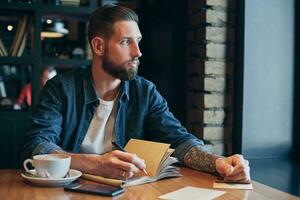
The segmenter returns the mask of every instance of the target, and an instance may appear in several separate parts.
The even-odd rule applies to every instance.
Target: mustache
[[[128,60],[127,64],[134,64],[138,66],[140,62],[139,59],[134,59],[129,61]]]

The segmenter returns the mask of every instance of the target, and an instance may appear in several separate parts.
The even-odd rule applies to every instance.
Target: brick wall
[[[233,107],[233,75],[234,43],[234,20],[235,0],[188,0],[188,8],[187,59],[188,63],[187,76],[187,128],[192,132],[205,141],[207,148],[211,151],[221,155],[231,154],[232,123]]]

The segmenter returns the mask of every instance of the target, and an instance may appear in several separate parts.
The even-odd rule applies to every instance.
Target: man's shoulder
[[[60,73],[59,73],[54,77],[51,79],[47,81],[45,89],[46,88],[51,88],[62,94],[70,94],[75,92],[78,91],[78,88],[82,88],[84,84],[84,79],[86,79],[88,73],[88,69],[82,68],[75,68],[77,69],[72,69],[68,71]]]
[[[136,85],[142,87],[152,87],[154,86],[153,82],[152,82],[141,76],[135,76],[135,78],[130,81],[131,86],[132,85]]]
[[[78,68],[69,70],[69,71],[64,72],[57,74],[57,76],[53,78],[53,81],[57,82],[61,82],[65,84],[70,83],[74,83],[75,79],[83,79],[88,73],[88,69],[84,67],[80,67]]]

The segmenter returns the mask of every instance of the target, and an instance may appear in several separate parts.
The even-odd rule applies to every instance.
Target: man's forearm
[[[189,167],[194,169],[211,173],[216,173],[215,162],[216,159],[222,157],[215,154],[210,153],[206,151],[200,146],[197,146],[193,147],[185,154],[184,159],[184,164]]]
[[[98,171],[100,167],[99,164],[99,157],[101,156],[94,154],[87,154],[71,153],[61,150],[55,150],[50,153],[57,154],[66,154],[70,156],[71,156],[71,168],[79,170],[85,173],[90,173],[94,174],[96,170],[97,171]]]
[[[141,166],[142,164],[145,165],[143,161],[135,155],[130,153],[117,150],[111,151],[101,155],[95,154],[70,153],[61,150],[55,150],[50,153],[57,154],[65,154],[71,156],[71,168],[76,169],[84,173],[103,176],[104,177],[116,179],[120,179],[124,180],[131,177],[140,172],[139,168],[140,170],[146,166]]]

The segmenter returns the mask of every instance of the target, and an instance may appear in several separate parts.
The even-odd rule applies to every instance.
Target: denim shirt
[[[67,73],[58,75],[47,82],[40,94],[39,100],[32,113],[32,123],[21,142],[19,149],[22,161],[37,154],[45,154],[55,150],[63,150],[76,153],[80,153],[80,148],[94,114],[99,103],[99,99],[95,91],[92,79],[91,67],[77,69]],[[142,139],[167,143],[171,144],[171,148],[175,148],[174,156],[178,158],[182,164],[185,153],[192,147],[202,145],[204,143],[188,132],[173,115],[170,111],[165,100],[156,89],[155,85],[151,82],[137,75],[133,80],[121,82],[121,88],[115,120],[115,141],[122,146],[126,144],[130,138]]]

